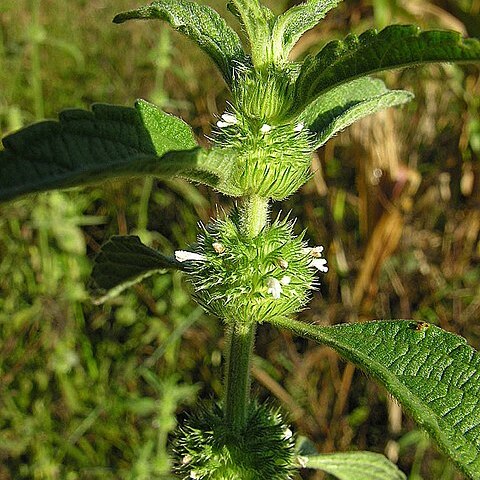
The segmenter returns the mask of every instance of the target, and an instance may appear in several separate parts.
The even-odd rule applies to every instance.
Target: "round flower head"
[[[307,248],[302,235],[296,236],[293,232],[293,222],[278,219],[269,226],[264,228],[256,237],[251,238],[241,233],[238,220],[238,215],[235,211],[231,216],[223,220],[218,220],[203,228],[195,248],[195,253],[190,254],[191,268],[187,269],[194,287],[194,294],[198,302],[209,312],[228,322],[260,322],[276,316],[289,316],[301,310],[309,300],[310,292],[318,284],[317,271],[326,272],[326,260],[317,256],[322,252],[317,248]]]

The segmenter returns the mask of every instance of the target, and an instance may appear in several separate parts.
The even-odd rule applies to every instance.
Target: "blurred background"
[[[176,424],[199,399],[219,398],[221,390],[222,324],[206,316],[190,299],[188,287],[178,272],[149,279],[103,307],[92,306],[85,288],[94,254],[111,234],[137,234],[147,243],[167,253],[195,241],[197,223],[216,215],[218,204],[228,209],[231,201],[180,180],[164,182],[144,179],[110,182],[88,188],[44,194],[0,206],[0,480],[41,479],[113,479],[140,480],[169,478],[168,440]],[[324,324],[404,317],[430,322],[466,337],[473,346],[480,348],[480,79],[478,66],[435,65],[382,75],[389,87],[410,89],[417,97],[411,104],[363,120],[329,142],[314,158],[314,177],[282,210],[298,216],[298,232],[307,227],[311,244],[325,244],[330,270],[302,319]],[[159,22],[133,22],[120,26],[110,23],[115,13],[142,5],[133,0],[2,0],[0,7],[0,134],[4,134],[44,117],[55,118],[60,110],[100,102],[130,105],[142,97],[187,120],[204,143],[217,114],[222,112],[229,93],[210,61],[191,43]],[[271,398],[284,409],[299,434],[311,438],[321,452],[367,449],[384,453],[414,480],[458,480],[463,478],[383,390],[332,351],[263,325],[259,330],[253,374],[255,393],[262,399]],[[392,23],[415,23],[423,27],[455,29],[469,36],[480,36],[480,0],[346,0],[296,46],[295,56],[318,50],[327,40]],[[209,4],[234,23],[222,0],[208,0]],[[278,13],[296,2],[274,0],[268,5]],[[323,479],[322,474],[302,471],[302,479]]]

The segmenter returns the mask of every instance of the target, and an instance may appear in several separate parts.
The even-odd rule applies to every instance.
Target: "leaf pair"
[[[94,104],[92,113],[78,110],[64,111],[59,122],[43,122],[26,128],[4,139],[5,150],[0,152],[0,200],[7,200],[31,192],[79,185],[117,176],[149,174],[165,178],[179,176],[208,185],[227,195],[240,196],[244,194],[233,181],[236,151],[217,147],[207,151],[198,147],[188,126],[180,120],[161,112],[147,102],[139,101],[134,109]],[[286,118],[305,125],[315,136],[314,147],[318,148],[334,135],[358,119],[385,108],[405,103],[413,97],[408,92],[388,90],[380,80],[373,80],[365,75],[378,71],[432,61],[467,61],[480,60],[480,41],[473,39],[463,39],[454,32],[420,32],[416,26],[392,26],[378,32],[371,30],[359,36],[350,35],[343,41],[331,41],[316,55],[306,59],[292,78],[292,88],[285,88],[286,95],[294,95],[284,104],[294,106],[292,111],[285,112]],[[160,0],[140,9],[120,14],[114,19],[118,23],[134,18],[156,18],[163,19],[196,42],[213,60],[230,86],[242,80],[240,73],[251,67],[238,36],[213,9],[187,0]],[[272,55],[273,61],[284,62],[291,49],[305,31],[314,26],[339,0],[311,0],[292,8],[278,17],[256,0],[236,0],[231,2],[250,39],[255,64]],[[242,113],[242,105],[235,106]]]
[[[241,41],[235,31],[211,8],[188,0],[158,0],[147,6],[119,14],[114,19],[114,23],[122,23],[131,19],[160,19],[166,21],[175,29],[184,34],[199,45],[202,50],[209,55],[221,72],[228,85],[231,86],[235,71],[248,63]],[[291,50],[304,32],[312,28],[325,16],[328,11],[336,6],[342,0],[309,0],[305,3],[294,7],[277,17],[266,7],[261,5],[258,0],[232,0],[228,5],[230,9],[241,22],[246,32],[250,45],[251,57],[254,65],[259,68],[272,62],[276,64],[285,64]]]
[[[296,84],[298,101],[309,103],[332,88],[349,82],[357,78],[381,71],[433,62],[464,62],[480,60],[480,41],[476,39],[463,39],[459,33],[448,31],[430,31],[422,32],[418,27],[411,25],[392,25],[379,32],[373,29],[365,32],[359,36],[350,34],[343,41],[335,40],[328,43],[317,55],[308,57],[303,63]]]

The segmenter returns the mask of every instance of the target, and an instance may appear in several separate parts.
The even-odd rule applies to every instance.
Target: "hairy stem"
[[[245,426],[249,401],[250,385],[251,381],[250,376],[251,358],[252,354],[256,328],[256,324],[252,322],[244,323],[239,321],[234,324],[229,326],[227,333],[226,356],[225,395],[224,410],[226,422],[236,434]]]
[[[245,426],[249,402],[251,380],[250,376],[251,362],[256,329],[256,324],[248,319],[239,318],[227,328],[225,356],[226,360],[224,411],[226,423],[231,426],[233,432],[237,433]],[[253,237],[259,234],[268,221],[268,200],[263,198],[251,196],[245,200],[241,213],[241,223],[243,232],[246,236]]]
[[[250,196],[245,199],[241,211],[242,216],[240,221],[243,234],[251,238],[256,237],[268,222],[268,213],[269,211],[268,200],[262,197],[254,196]]]

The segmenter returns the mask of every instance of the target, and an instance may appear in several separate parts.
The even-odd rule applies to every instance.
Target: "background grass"
[[[178,419],[198,399],[218,398],[221,390],[222,327],[216,319],[208,318],[190,301],[188,290],[178,273],[150,279],[104,307],[93,307],[85,290],[93,255],[111,234],[137,233],[149,244],[168,252],[194,241],[198,219],[205,222],[229,201],[180,181],[111,182],[82,190],[39,195],[0,207],[0,479],[170,479],[167,443]],[[480,117],[479,67],[439,65],[385,75],[388,86],[411,89],[417,100],[403,109],[385,112],[365,120],[332,140],[314,159],[315,178],[281,209],[298,215],[298,230],[308,227],[312,243],[325,245],[331,269],[303,318],[325,324],[381,318],[411,318],[432,322],[465,336],[477,349],[480,345]],[[4,0],[0,5],[0,129],[2,134],[68,107],[87,108],[93,101],[131,105],[138,96],[154,102],[190,122],[200,138],[209,133],[215,114],[223,110],[228,93],[209,60],[184,39],[156,21],[115,26],[109,22],[117,12],[140,5],[132,0]],[[262,326],[259,332],[254,369],[255,391],[260,398],[273,397],[289,415],[298,433],[312,437],[320,451],[367,449],[384,452],[414,479],[449,480],[462,478],[385,393],[330,350]],[[470,35],[480,35],[480,0],[347,0],[297,46],[295,55],[318,49],[327,39],[389,23],[414,22],[424,27],[454,28]],[[278,12],[295,2],[276,1],[269,4]],[[228,17],[223,1],[206,1]],[[303,478],[323,478],[305,470]]]

